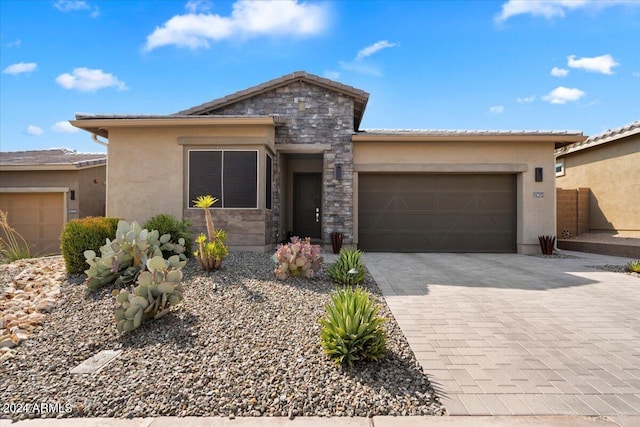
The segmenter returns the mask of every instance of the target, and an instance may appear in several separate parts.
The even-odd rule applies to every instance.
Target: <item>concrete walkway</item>
[[[636,426],[640,423],[640,377],[640,279],[629,275],[598,270],[590,266],[610,264],[624,265],[629,259],[575,252],[562,252],[577,258],[555,259],[513,254],[405,254],[367,253],[364,258],[424,370],[428,374],[450,415],[538,415],[631,416]]]
[[[42,419],[21,421],[13,424],[7,420],[0,420],[0,427],[163,427],[249,427],[253,426],[268,427],[419,427],[427,426],[432,427],[637,427],[640,422],[640,417],[594,417],[568,416],[483,417],[455,416],[433,417],[424,416],[414,417],[402,417],[382,416],[373,418],[353,417],[324,418],[316,417],[298,417],[294,419],[270,417],[242,418],[231,419],[218,417],[170,417],[125,419],[107,418]]]

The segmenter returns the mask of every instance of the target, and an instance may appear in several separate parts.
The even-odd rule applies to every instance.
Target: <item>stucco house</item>
[[[89,216],[101,216],[105,214],[106,170],[106,153],[80,153],[66,149],[49,149],[28,151],[0,152],[0,210],[7,213],[9,225],[19,232],[32,247],[32,255],[60,253],[60,235],[65,223],[72,219]]]
[[[539,252],[538,235],[555,233],[555,205],[554,148],[585,139],[580,132],[554,131],[438,131],[360,130],[360,126],[370,95],[365,91],[304,72],[296,72],[170,115],[102,115],[78,114],[71,124],[92,133],[95,140],[108,145],[107,215],[142,221],[157,213],[169,213],[203,228],[203,215],[191,202],[199,195],[210,194],[220,199],[213,214],[216,225],[227,230],[232,249],[269,251],[290,232],[329,245],[331,232],[343,232],[345,243],[369,251],[517,252],[522,253]]]
[[[558,216],[559,236],[567,228],[570,237],[588,232],[616,232],[640,238],[640,121],[636,121],[624,126],[590,137],[583,141],[567,145],[555,150],[556,160],[556,180],[559,196],[576,201],[575,208],[568,202],[558,207]],[[579,217],[578,226],[571,228],[572,221],[565,221],[566,218],[573,218],[572,215]],[[573,196],[572,192],[577,192],[578,197]],[[573,214],[572,210],[577,210],[578,214]],[[562,227],[563,222],[567,223],[566,227]]]

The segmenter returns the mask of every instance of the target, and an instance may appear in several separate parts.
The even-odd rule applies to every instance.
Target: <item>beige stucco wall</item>
[[[590,189],[589,215],[590,219],[589,227],[591,231],[640,231],[640,134],[614,141],[558,157],[564,160],[565,175],[557,177],[557,188],[572,189],[585,187]]]
[[[554,169],[555,163],[553,142],[537,142],[501,140],[497,142],[470,141],[386,142],[370,142],[360,141],[354,142],[355,182],[354,197],[355,236],[357,240],[357,200],[358,194],[357,181],[359,172],[412,172],[435,173],[502,173],[515,174],[517,178],[517,253],[540,253],[538,235],[555,235],[555,182]],[[543,182],[535,182],[535,167],[543,167]],[[543,198],[534,198],[534,192],[544,192]]]
[[[258,187],[259,207],[264,206],[265,194],[264,175],[265,153],[274,150],[274,126],[254,125],[241,126],[229,125],[214,126],[195,126],[116,128],[109,130],[107,177],[107,189],[108,197],[106,211],[108,215],[142,223],[154,215],[164,213],[190,220],[198,232],[202,228],[199,223],[202,211],[187,208],[186,177],[186,154],[189,149],[242,149],[258,151]],[[245,230],[251,237],[244,240],[235,235],[234,229],[227,230],[231,248],[258,249],[263,246],[269,232],[265,227],[265,209],[243,209],[242,217],[252,223],[244,223]],[[232,224],[231,212],[237,209],[213,210],[223,224]],[[243,224],[237,224],[239,230]]]
[[[80,205],[81,193],[79,190],[79,170],[43,170],[39,171],[29,170],[23,170],[21,171],[4,171],[0,172],[0,187],[19,188],[27,188],[31,189],[52,187],[68,189],[70,191],[75,189],[76,195],[75,200],[70,200],[70,193],[66,192],[67,212],[67,220],[75,219],[81,217]],[[104,170],[104,166],[99,167]]]
[[[77,186],[79,209],[78,213],[80,217],[93,216],[104,216],[106,203],[106,165],[101,167],[89,168],[78,171],[78,181]]]

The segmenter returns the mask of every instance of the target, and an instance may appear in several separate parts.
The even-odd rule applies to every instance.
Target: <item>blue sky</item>
[[[640,1],[599,0],[397,1],[194,1],[1,0],[0,5],[0,152],[64,147],[84,152],[105,151],[84,131],[75,131],[67,122],[76,112],[96,113],[170,114],[301,69],[363,89],[371,94],[361,128],[432,129],[580,130],[590,136],[640,119]]]

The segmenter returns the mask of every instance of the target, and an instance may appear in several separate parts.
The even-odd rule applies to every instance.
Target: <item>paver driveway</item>
[[[366,253],[364,259],[420,362],[432,381],[450,415],[640,415],[640,278],[596,269],[590,266],[610,264],[623,265],[628,259],[565,251],[576,259],[555,259],[513,254],[410,254]]]

